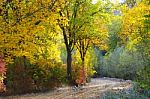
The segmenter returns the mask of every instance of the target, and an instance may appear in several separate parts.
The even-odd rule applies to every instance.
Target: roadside
[[[85,86],[77,87],[79,88],[75,87],[64,87],[58,88],[55,90],[43,93],[34,93],[22,95],[12,96],[10,96],[2,98],[0,99],[99,99],[101,95],[105,92],[110,90],[117,91],[125,89],[128,89],[132,87],[132,82],[129,80],[125,80],[113,78],[93,78],[89,84],[88,82]]]

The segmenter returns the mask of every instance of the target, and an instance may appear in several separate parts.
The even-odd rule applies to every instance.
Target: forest
[[[138,86],[140,92],[146,92],[150,98],[150,0],[0,0],[0,95],[7,95],[22,94],[34,92],[41,92],[50,90],[56,87],[61,87],[62,85],[71,86],[84,86],[92,80],[90,79],[105,77],[130,80]],[[109,98],[112,99],[129,99],[127,98]]]

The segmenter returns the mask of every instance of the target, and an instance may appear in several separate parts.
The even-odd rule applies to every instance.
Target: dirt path
[[[96,78],[92,79],[90,83],[89,83],[85,86],[79,87],[81,88],[71,87],[65,87],[56,89],[56,90],[44,93],[39,93],[29,94],[17,96],[11,96],[3,98],[0,98],[1,99],[99,99],[100,95],[105,92],[109,90],[117,91],[120,90],[130,88],[132,86],[132,82],[131,81],[127,81],[118,79],[108,78]]]

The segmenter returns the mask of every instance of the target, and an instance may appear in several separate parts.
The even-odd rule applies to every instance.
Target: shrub
[[[72,77],[74,82],[80,84],[78,85],[83,84],[86,82],[89,82],[91,77],[94,75],[95,71],[93,67],[94,67],[95,63],[95,57],[94,53],[93,48],[89,48],[89,49],[86,54],[84,64],[83,64],[81,60],[79,52],[75,52],[73,55],[72,60]],[[83,70],[83,65],[84,65],[84,69]]]
[[[141,69],[143,68],[144,59],[143,61],[141,54],[139,52],[135,51],[132,52],[128,50],[123,47],[119,47],[117,48],[112,52],[102,58],[102,62],[100,64],[99,62],[99,67],[97,71],[100,75],[104,76],[120,78],[127,79],[135,79],[136,77],[136,72]]]
[[[6,83],[9,95],[11,93],[16,94],[20,93],[18,94],[29,92],[33,89],[33,81],[32,77],[33,71],[32,66],[30,65],[28,60],[24,57],[17,57],[16,59],[15,57],[14,63],[8,65],[7,67],[8,69],[7,73],[6,77],[7,75]]]
[[[137,81],[139,83],[140,87],[145,89],[150,90],[150,66],[145,66],[145,67],[137,72],[136,82]]]
[[[135,84],[134,86],[128,89],[118,90],[120,91],[115,92],[111,90],[106,92],[102,95],[101,99],[149,99],[150,97],[150,92],[149,94],[147,90],[147,92],[142,92],[142,94],[139,90],[139,86],[138,86]]]
[[[87,71],[80,66],[76,67],[78,66],[72,65],[74,66],[73,69],[73,79],[74,83],[78,84],[76,85],[81,85],[86,83],[86,81]]]
[[[6,91],[6,86],[4,84],[4,80],[6,72],[5,62],[4,61],[2,56],[0,56],[0,92]]]
[[[41,91],[48,90],[57,86],[59,86],[66,81],[66,65],[64,65],[60,62],[53,61],[53,62],[47,64],[42,62],[43,64],[43,66],[40,62],[40,64],[36,63],[37,64],[32,64],[24,57],[17,57],[16,59],[15,57],[13,64],[9,64],[8,67],[7,77],[6,82],[8,90],[9,91],[8,94],[17,94],[36,91]],[[45,60],[44,62],[46,62]],[[47,65],[44,65],[45,64]]]

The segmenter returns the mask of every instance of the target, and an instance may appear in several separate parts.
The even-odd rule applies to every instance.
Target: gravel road
[[[78,87],[80,88],[74,87],[64,87],[58,88],[55,90],[43,93],[34,93],[22,95],[12,96],[4,97],[0,97],[0,99],[100,99],[100,96],[105,92],[109,90],[117,91],[120,90],[130,88],[132,87],[132,82],[128,80],[124,80],[113,78],[93,78],[90,83],[88,83],[84,86]]]

